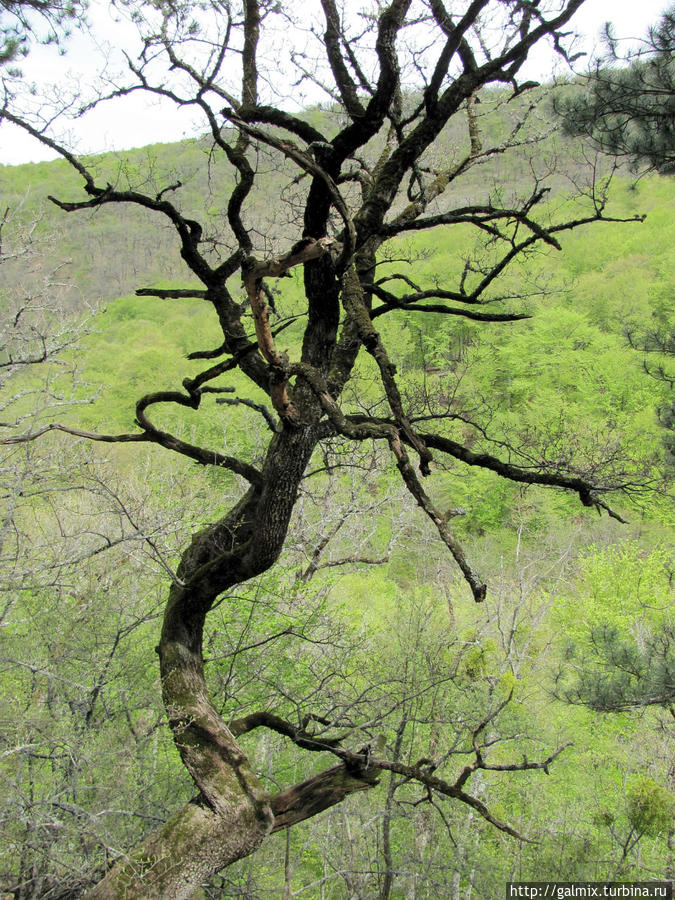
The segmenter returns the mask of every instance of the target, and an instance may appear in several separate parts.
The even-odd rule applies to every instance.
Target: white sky
[[[81,152],[101,152],[107,150],[124,150],[153,143],[174,141],[195,135],[199,130],[188,113],[179,111],[171,104],[137,94],[107,104],[75,123],[74,130],[78,137],[77,149]],[[664,9],[670,5],[668,0],[588,0],[569,24],[583,37],[582,48],[590,53],[600,49],[599,37],[606,21],[613,22],[617,37],[637,39],[644,36],[649,26],[656,23]],[[46,84],[70,70],[82,83],[93,82],[97,73],[98,58],[92,51],[90,41],[75,33],[68,42],[66,56],[60,56],[55,48],[35,46],[21,66],[26,77]],[[54,158],[54,154],[21,130],[4,122],[0,127],[0,164],[12,165]],[[91,0],[90,17],[99,33],[106,34],[110,40],[120,27],[112,22],[109,3],[104,0]],[[551,60],[542,49],[533,61],[527,77],[544,77],[551,71]],[[122,27],[120,40],[125,40],[126,29]]]

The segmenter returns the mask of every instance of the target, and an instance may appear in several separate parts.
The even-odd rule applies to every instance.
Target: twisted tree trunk
[[[590,212],[567,221],[538,208],[549,190],[537,181],[530,196],[510,209],[492,198],[457,207],[450,188],[470,166],[505,152],[514,138],[483,148],[474,105],[481,87],[512,85],[512,98],[531,85],[515,80],[533,45],[549,36],[564,56],[565,26],[584,0],[564,0],[549,12],[518,0],[494,0],[506,32],[491,49],[479,34],[490,0],[468,0],[452,15],[441,0],[429,0],[425,27],[436,33],[422,59],[415,38],[404,39],[411,26],[411,0],[388,0],[353,41],[335,0],[321,0],[326,29],[323,40],[330,97],[340,100],[345,122],[314,127],[302,117],[258,101],[258,39],[277,11],[257,0],[238,3],[213,6],[211,54],[207,28],[194,33],[183,4],[161,4],[152,11],[163,18],[159,37],[148,23],[134,84],[110,95],[141,89],[202,110],[213,142],[229,164],[235,182],[225,205],[228,230],[216,240],[172,198],[181,181],[147,191],[99,183],[96,170],[6,102],[1,114],[67,161],[82,180],[83,193],[74,201],[51,198],[65,212],[88,210],[114,203],[131,204],[161,218],[175,230],[181,257],[199,284],[181,289],[147,289],[141,293],[165,298],[192,297],[210,302],[221,326],[222,344],[190,354],[190,359],[218,360],[176,390],[155,391],[141,398],[136,407],[137,432],[118,435],[99,434],[54,423],[7,442],[31,440],[52,429],[103,442],[148,442],[247,479],[250,487],[225,517],[195,534],[182,559],[169,594],[159,646],[163,698],[176,746],[197,788],[197,797],[111,869],[89,898],[186,898],[214,873],[254,851],[270,832],[300,821],[377,782],[377,771],[386,770],[465,803],[505,833],[519,835],[463,789],[475,770],[547,769],[560,750],[543,762],[490,766],[475,743],[476,758],[452,784],[419,766],[390,761],[320,743],[287,723],[257,721],[255,715],[226,727],[208,693],[202,651],[205,618],[221,593],[268,570],[280,555],[302,476],[322,435],[354,442],[375,441],[388,448],[405,487],[433,524],[479,602],[487,590],[447,523],[454,510],[441,511],[418,477],[429,474],[433,451],[466,465],[484,468],[517,483],[547,485],[577,492],[583,504],[612,512],[600,494],[636,485],[632,476],[582,477],[578,470],[509,446],[507,460],[457,442],[445,403],[432,403],[421,421],[437,421],[431,434],[419,432],[394,362],[374,321],[400,312],[461,317],[483,322],[514,322],[530,314],[516,310],[494,311],[492,304],[506,299],[494,287],[506,268],[542,243],[560,249],[556,234],[606,218],[604,195],[594,196]],[[262,468],[208,447],[197,447],[155,425],[149,412],[159,403],[197,411],[205,395],[223,390],[213,381],[236,368],[269,397],[281,424],[263,406],[260,410],[274,433]],[[455,283],[418,286],[404,270],[378,270],[378,263],[400,263],[399,253],[379,252],[390,239],[408,232],[467,224],[487,235],[485,264],[468,257]],[[272,798],[266,795],[235,738],[259,724],[275,728],[309,750],[331,749],[343,762]],[[307,177],[301,235],[287,252],[261,261],[252,254],[268,241],[259,220],[254,185],[264,169],[262,147],[294,167],[290,197]],[[275,335],[300,316],[293,316],[272,332],[263,279],[280,277],[303,264],[306,319],[300,356],[292,360],[276,346]],[[468,151],[430,172],[434,143],[456,113],[468,111]],[[355,409],[346,390],[361,348],[371,356],[376,370],[377,397],[367,392]],[[418,58],[425,87],[420,102],[404,112],[402,72]],[[240,272],[255,323],[255,342],[228,284]],[[241,77],[240,95],[229,89],[238,66]],[[298,74],[307,77],[302,53],[298,54]],[[466,420],[488,442],[484,427]],[[244,396],[234,402],[259,408]],[[392,862],[383,893],[390,891]],[[164,57],[167,73],[154,67]],[[373,62],[376,78],[365,77]],[[360,184],[361,197],[348,186]]]
[[[299,484],[317,441],[316,428],[289,428],[272,438],[259,483],[251,488],[223,519],[197,533],[184,553],[177,573],[178,581],[170,590],[159,647],[163,697],[177,748],[200,793],[131,854],[118,862],[90,894],[89,898],[161,898],[183,900],[216,871],[253,852],[274,827],[273,803],[263,790],[243,751],[211,702],[205,679],[202,646],[205,618],[220,593],[263,572],[275,562],[281,552]],[[369,786],[340,765],[278,796],[275,806],[283,823],[298,821],[342,799],[349,792]]]

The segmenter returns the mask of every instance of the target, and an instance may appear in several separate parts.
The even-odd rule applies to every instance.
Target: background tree
[[[608,24],[606,31],[607,57],[596,62],[594,71],[586,78],[585,90],[556,104],[569,134],[585,136],[602,152],[627,161],[633,171],[654,169],[669,176],[675,171],[675,7],[670,6],[638,51],[624,55]],[[672,718],[675,713],[675,658],[673,654],[673,624],[666,600],[653,608],[660,611],[640,624],[600,619],[567,648],[568,657],[558,676],[564,680],[575,674],[562,692],[567,702],[583,704],[599,712],[616,712],[643,707],[664,708],[670,715],[657,719],[657,728],[672,738]],[[621,850],[616,876],[620,875],[628,857],[645,835],[661,831],[667,834],[669,857],[664,877],[672,879],[675,830],[672,802],[675,769],[670,765],[665,788],[646,777],[628,787],[626,830],[622,833],[613,813],[602,809],[598,814]],[[664,317],[658,324],[645,327],[644,321],[626,328],[629,346],[645,354],[644,371],[669,389],[669,394],[657,412],[664,431],[666,478],[672,469],[673,443],[672,355],[674,350],[672,321]]]
[[[564,694],[568,702],[581,703],[601,712],[618,712],[646,706],[662,706],[675,718],[675,659],[673,627],[667,620],[658,631],[646,630],[637,636],[621,634],[617,628],[604,623],[591,630],[580,654],[578,647],[570,646],[569,660],[578,666],[578,674],[574,684],[565,688]]]
[[[87,4],[78,0],[3,0],[0,4],[0,65],[14,62],[20,57],[28,53],[31,41],[36,40],[42,43],[59,43],[67,36],[69,24],[81,21]]]
[[[626,335],[630,346],[645,355],[643,364],[645,372],[652,378],[660,382],[668,388],[668,397],[658,410],[659,423],[664,429],[663,441],[666,467],[672,471],[675,461],[675,373],[672,369],[672,361],[675,356],[675,326],[664,324],[661,328],[638,332],[629,328]]]
[[[634,468],[599,446],[583,461],[573,461],[563,433],[544,437],[539,453],[528,435],[495,433],[457,413],[445,400],[406,390],[386,342],[389,320],[412,313],[441,320],[448,315],[503,327],[529,315],[517,302],[523,290],[508,275],[537,248],[560,248],[558,236],[592,222],[607,221],[605,184],[592,182],[588,207],[546,208],[547,185],[537,175],[527,189],[487,179],[482,197],[465,202],[460,190],[461,176],[513,148],[523,125],[493,143],[481,136],[476,113],[476,93],[493,87],[501,104],[532,86],[518,82],[520,71],[533,45],[549,38],[564,56],[564,28],[583,0],[570,0],[550,9],[537,2],[474,0],[452,15],[441,2],[401,0],[358,14],[324,0],[297,22],[279,5],[247,0],[241,5],[137,7],[133,12],[144,33],[142,54],[129,62],[129,78],[108,90],[111,99],[142,89],[201,110],[232,186],[220,199],[222,229],[181,204],[180,183],[149,173],[107,171],[93,159],[80,159],[52,136],[53,122],[22,114],[19,98],[9,98],[1,114],[59,153],[82,179],[83,195],[53,201],[67,213],[117,204],[136,204],[173,228],[181,258],[196,283],[178,289],[144,288],[137,293],[167,299],[193,298],[211,304],[220,329],[217,345],[192,351],[191,359],[210,361],[178,389],[148,392],[136,403],[136,431],[120,434],[89,432],[56,423],[8,440],[29,440],[56,429],[100,442],[154,444],[212,469],[217,493],[235,484],[240,495],[227,511],[195,531],[172,575],[158,650],[164,703],[176,745],[199,794],[115,864],[91,897],[186,897],[214,873],[254,851],[270,832],[291,826],[375,784],[383,770],[462,803],[506,833],[517,833],[468,788],[475,773],[547,769],[556,753],[539,762],[493,762],[481,737],[491,718],[475,725],[466,763],[452,778],[439,777],[434,758],[411,765],[372,750],[358,704],[349,719],[312,710],[312,693],[293,698],[298,720],[283,719],[267,707],[225,721],[206,678],[203,651],[206,617],[226,593],[272,568],[282,550],[303,479],[312,460],[328,466],[348,445],[377,444],[450,553],[476,601],[483,601],[487,588],[449,525],[458,508],[436,500],[431,466],[442,476],[443,461],[479,467],[518,483],[562,488],[577,494],[584,505],[610,511],[604,495],[640,486]],[[268,728],[305,750],[337,756],[337,764],[274,795],[264,790],[238,740],[256,728]],[[418,284],[399,263],[402,236],[439,226],[470,227],[482,239],[457,267],[455,283],[439,285],[430,277]],[[197,440],[194,413],[214,417],[213,401],[227,391],[231,416],[260,415],[269,442],[261,454],[244,441],[237,456]],[[323,123],[289,112],[275,90],[276,74],[265,61],[272,55],[296,77],[322,88],[334,106],[334,117]],[[262,232],[253,213],[261,202],[259,173],[274,159],[285,175],[279,198],[286,217],[284,230]],[[434,144],[453,117],[463,123],[464,136],[454,159],[434,156]],[[267,281],[291,275],[290,286],[274,297]],[[273,330],[270,310],[278,305],[286,316]],[[302,286],[290,273],[302,265]],[[288,39],[290,25],[298,35],[297,45]],[[282,330],[287,351],[276,346]]]
[[[633,170],[654,169],[663,174],[673,174],[675,163],[675,7],[671,7],[650,31],[641,48],[634,52],[622,55],[620,42],[613,37],[610,24],[606,28],[607,57],[596,61],[594,71],[585,78],[585,90],[553,104],[562,116],[565,130],[572,135],[582,135],[602,152],[614,157],[627,160]],[[673,324],[667,321],[654,328],[629,328],[627,335],[630,345],[644,353],[672,357],[674,351]],[[666,431],[664,438],[667,464],[672,464],[673,399],[669,399],[659,411],[660,422]],[[664,364],[644,362],[647,373],[669,385],[672,393],[674,379]]]
[[[623,56],[620,44],[613,36],[609,24],[606,30],[607,56],[597,61],[593,72],[585,80],[585,90],[558,105],[568,132],[588,137],[602,152],[626,158],[634,168],[646,165],[665,174],[674,173],[675,167],[675,6],[664,13],[659,24],[651,28],[642,48]]]

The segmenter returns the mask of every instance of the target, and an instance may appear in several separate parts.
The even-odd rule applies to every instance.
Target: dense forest
[[[382,173],[432,106],[413,85],[387,101],[391,131],[374,129],[355,155],[367,176],[329,179],[341,189],[327,231],[348,247],[354,221],[356,266],[374,333],[360,332],[348,380],[315,417],[332,424],[306,453],[278,562],[213,589],[201,653],[210,702],[255,773],[277,819],[259,848],[221,865],[184,891],[151,884],[126,893],[96,893],[113,863],[147,869],[134,851],[182,810],[216,805],[188,734],[201,728],[196,711],[186,725],[167,702],[166,593],[175,598],[189,586],[189,552],[215,524],[232,520],[268,466],[272,448],[303,429],[289,409],[312,409],[310,364],[334,379],[311,346],[313,281],[327,266],[348,295],[345,260],[298,257],[298,220],[307,222],[329,157],[297,155],[237,116],[215,136],[83,159],[90,199],[76,202],[83,174],[69,159],[0,169],[2,275],[0,577],[0,893],[15,900],[121,896],[137,897],[493,900],[509,881],[666,881],[675,878],[674,722],[672,309],[675,290],[675,187],[670,174],[642,173],[595,148],[590,137],[564,134],[556,109],[581,88],[573,82],[514,90],[484,80],[413,164],[407,193],[394,199],[369,260],[368,206]],[[174,196],[180,225],[200,220],[199,253],[212,274],[234,257],[227,228],[244,244],[231,199],[246,179],[245,154],[255,159],[255,181],[244,207],[255,260],[300,260],[263,273],[265,289],[251,291],[241,259],[223,281],[228,304],[210,303],[216,289],[184,242],[177,254],[176,221],[157,222],[157,205]],[[320,135],[334,148],[365,114],[346,88],[342,98],[311,106],[282,123],[291,137]],[[291,791],[329,772],[334,799],[294,820]],[[240,361],[266,338],[257,321],[264,307],[272,338],[269,383]],[[385,426],[403,436],[423,475],[426,447],[459,448],[434,458],[421,490]],[[216,355],[225,308],[244,326]],[[435,228],[398,227],[414,203]],[[176,401],[177,391],[198,383],[203,404]],[[440,173],[452,173],[450,193],[434,192]],[[149,202],[107,203],[112,195],[149,197]],[[360,314],[345,302],[344,331]],[[498,288],[477,288],[499,268]],[[279,371],[291,397],[279,400]],[[332,358],[349,352],[343,337]]]

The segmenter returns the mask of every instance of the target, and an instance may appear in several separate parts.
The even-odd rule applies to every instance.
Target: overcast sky
[[[159,104],[157,100],[148,100],[138,94],[109,104],[77,122],[78,147],[79,152],[99,152],[107,150],[123,150],[158,142],[169,142],[196,135],[197,127],[188,114],[179,112],[170,104]],[[669,4],[669,0],[588,0],[570,23],[584,38],[584,49],[590,53],[600,48],[599,36],[607,20],[614,22],[616,36],[624,38],[641,38]],[[22,66],[25,75],[29,78],[48,83],[67,68],[76,72],[82,83],[95,79],[97,62],[86,39],[76,34],[68,41],[66,57],[60,57],[54,47],[35,47]],[[0,163],[11,165],[53,158],[49,151],[21,130],[4,123],[0,127]],[[112,37],[115,27],[110,18],[110,5],[104,0],[92,0],[90,5],[91,17],[98,28]],[[529,71],[526,77],[545,77],[551,70],[550,59],[540,51],[531,64],[540,71]]]

